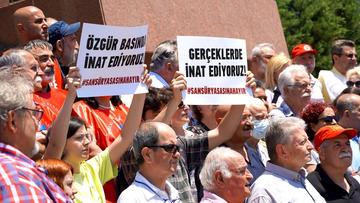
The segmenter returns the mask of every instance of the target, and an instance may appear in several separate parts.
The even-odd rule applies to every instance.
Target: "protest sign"
[[[179,66],[179,70],[185,75],[187,82],[187,88],[184,103],[198,105],[215,105],[224,104],[228,105],[233,104],[244,104],[250,100],[248,94],[252,94],[250,89],[245,88],[246,81],[247,63],[246,44],[245,40],[238,39],[207,37],[185,36],[177,36]]]
[[[141,75],[143,71],[143,65],[145,58],[145,48],[147,36],[147,25],[136,27],[122,27],[101,25],[84,23],[83,26],[80,44],[80,48],[77,63],[77,67],[79,67],[82,78],[82,86],[78,91],[78,97],[91,97],[115,95],[144,93],[147,92],[147,86],[141,83]]]

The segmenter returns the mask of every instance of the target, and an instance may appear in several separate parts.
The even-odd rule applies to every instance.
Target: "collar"
[[[0,153],[17,158],[35,167],[36,167],[36,165],[34,161],[32,160],[27,156],[17,149],[10,145],[4,144],[5,143],[0,143]]]
[[[228,202],[219,196],[213,193],[206,190],[203,190],[204,195],[203,196],[202,200],[209,200],[209,202],[223,203],[227,203]]]
[[[143,176],[138,172],[137,171],[134,182],[138,187],[141,187],[145,189],[144,195],[147,201],[148,200],[156,198],[155,199],[161,198],[165,201],[169,201],[172,202],[180,199],[178,192],[170,183],[171,182],[166,181],[166,183],[165,187],[169,194],[168,194],[155,186],[151,183]]]
[[[155,72],[149,72],[150,77],[154,78],[152,82],[152,87],[160,88],[164,88],[164,87],[166,88],[171,87],[169,85],[162,76]]]
[[[334,67],[331,69],[331,73],[332,72],[336,75],[338,75],[336,76],[346,80],[346,77],[342,74]]]
[[[279,109],[285,116],[286,117],[296,116],[296,115],[286,103],[287,102],[283,101],[282,102],[280,105]]]
[[[285,179],[294,181],[299,182],[304,182],[307,175],[306,169],[302,168],[297,172],[293,171],[277,165],[267,162],[265,169],[265,171],[269,172],[279,177],[285,178]]]

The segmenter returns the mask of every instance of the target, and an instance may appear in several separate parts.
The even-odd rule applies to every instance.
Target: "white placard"
[[[148,26],[130,27],[126,27],[110,26],[84,23],[83,26],[80,44],[80,48],[77,63],[77,67],[79,67],[82,78],[82,86],[78,91],[78,97],[91,97],[117,95],[147,93],[147,87],[140,82],[145,58],[145,52]]]
[[[210,37],[184,36],[177,36],[179,66],[179,70],[185,75],[187,82],[187,88],[184,103],[196,105],[245,104],[250,101],[249,94],[252,94],[250,89],[245,88],[246,80],[246,73],[248,68],[247,64],[246,41],[241,39],[222,38]]]

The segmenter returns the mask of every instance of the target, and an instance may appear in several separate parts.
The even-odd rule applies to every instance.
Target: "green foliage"
[[[360,44],[360,0],[342,0],[338,1],[330,0],[276,0],[278,7],[284,32],[290,54],[292,49],[296,44],[303,43],[310,44],[320,52],[316,57],[316,68],[313,75],[317,75],[321,69],[331,69],[332,65],[330,53],[332,41],[336,39],[349,39],[354,40],[356,44]],[[360,50],[360,49],[357,49],[358,54]]]

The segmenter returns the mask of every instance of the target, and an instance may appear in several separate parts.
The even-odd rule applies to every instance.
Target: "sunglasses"
[[[171,153],[174,155],[177,153],[175,152],[179,152],[180,148],[178,145],[174,144],[169,144],[165,145],[156,145],[148,146],[146,147],[153,148],[161,148],[165,150],[166,152]]]
[[[325,116],[327,117],[319,118],[318,121],[323,121],[328,124],[333,123],[334,120],[336,120],[336,117],[334,116]]]
[[[351,54],[342,54],[345,56],[349,58],[357,58],[357,54],[349,53]]]
[[[351,81],[347,81],[346,84],[348,87],[353,87],[354,86],[360,88],[360,80],[359,80],[355,82]]]

